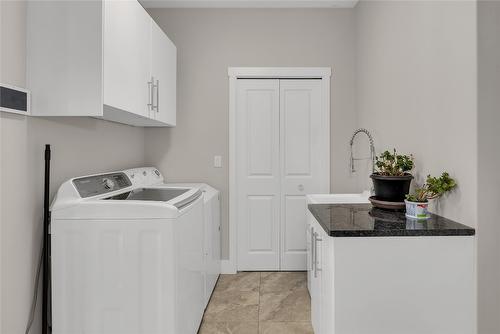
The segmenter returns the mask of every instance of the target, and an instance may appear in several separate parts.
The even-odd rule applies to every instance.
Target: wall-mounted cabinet
[[[28,1],[27,84],[32,93],[32,116],[89,116],[136,126],[176,126],[176,47],[137,1],[106,1]]]

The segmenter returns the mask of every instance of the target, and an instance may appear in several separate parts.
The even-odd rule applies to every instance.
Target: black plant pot
[[[374,187],[375,195],[378,199],[394,202],[400,202],[404,201],[405,197],[409,192],[411,181],[414,177],[410,174],[406,174],[402,176],[384,176],[374,172],[371,176]]]

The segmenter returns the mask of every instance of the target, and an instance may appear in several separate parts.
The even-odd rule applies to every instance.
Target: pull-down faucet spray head
[[[350,140],[350,167],[351,173],[352,173],[356,172],[354,164],[355,159],[356,160],[365,160],[363,159],[358,159],[354,158],[353,149],[354,140],[356,136],[360,133],[363,133],[368,136],[370,148],[370,158],[372,162],[372,173],[375,172],[375,154],[374,141],[372,136],[369,131],[363,128],[360,128],[355,131],[352,136]]]

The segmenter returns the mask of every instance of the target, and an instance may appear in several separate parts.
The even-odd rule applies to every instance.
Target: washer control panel
[[[84,198],[105,194],[114,191],[129,187],[133,184],[125,173],[121,172],[107,174],[97,175],[73,179],[73,184],[81,197]]]

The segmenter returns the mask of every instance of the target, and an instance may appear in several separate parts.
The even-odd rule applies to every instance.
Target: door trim
[[[229,191],[229,259],[222,260],[221,267],[222,274],[235,274],[238,268],[237,261],[237,207],[236,209],[237,197],[236,162],[235,160],[236,152],[236,97],[237,79],[297,79],[301,78],[306,79],[320,79],[322,88],[322,106],[324,118],[324,124],[328,129],[329,134],[330,122],[330,86],[331,68],[327,67],[228,67],[229,87]],[[327,170],[330,170],[330,141],[326,145],[328,156],[325,160],[327,164]],[[328,173],[328,184],[330,183]]]

